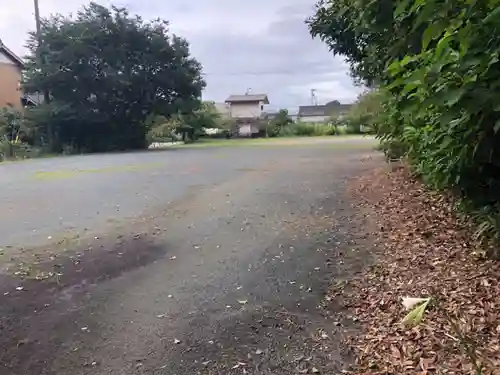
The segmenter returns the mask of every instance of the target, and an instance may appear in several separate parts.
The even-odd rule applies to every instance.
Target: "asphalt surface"
[[[0,184],[2,188],[0,277],[0,374],[20,375],[67,374],[243,374],[338,373],[351,359],[339,342],[350,323],[336,320],[335,313],[320,307],[330,282],[348,277],[367,261],[367,253],[358,247],[355,234],[363,232],[362,223],[353,210],[345,191],[347,180],[380,163],[379,157],[372,149],[373,141],[353,139],[347,142],[332,142],[305,142],[294,145],[184,149],[139,153],[59,158],[0,165]]]

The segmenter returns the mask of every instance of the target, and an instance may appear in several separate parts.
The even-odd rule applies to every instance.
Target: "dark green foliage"
[[[21,112],[16,110],[13,108],[0,108],[0,136],[3,140],[14,141],[20,136],[24,129],[23,122],[23,117]]]
[[[205,135],[204,129],[211,128],[222,128],[223,123],[220,114],[216,111],[215,106],[211,103],[202,103],[199,107],[190,113],[186,114],[179,113],[168,118],[162,115],[151,114],[145,121],[146,128],[149,129],[147,136],[148,142],[162,142],[179,138],[185,141],[192,141],[198,137]]]
[[[337,135],[346,134],[345,130],[345,126],[341,126],[337,127],[332,124],[319,123],[297,122],[298,123],[291,124],[285,128],[283,130],[279,135],[284,137],[301,136],[316,136]]]
[[[370,90],[360,95],[355,103],[351,107],[348,113],[342,121],[347,127],[347,133],[352,134],[364,134],[373,132],[378,126],[381,117],[382,103],[384,99],[384,93],[380,90]]]
[[[183,116],[183,121],[191,126],[197,130],[201,130],[203,128],[222,128],[222,121],[220,113],[218,112],[213,103],[204,102],[195,110],[193,112]]]
[[[178,119],[174,117],[169,119],[167,117],[159,115],[150,115],[146,121],[146,126],[150,129],[147,134],[147,139],[148,143],[158,142],[175,141],[176,137],[176,129],[180,127],[181,123]]]
[[[354,75],[362,81],[379,84],[385,96],[381,118],[376,127],[379,137],[385,146],[392,144],[405,153],[413,168],[429,186],[438,189],[450,189],[463,198],[468,210],[485,219],[481,227],[483,232],[500,238],[499,206],[500,198],[500,69],[500,2],[496,0],[404,0],[382,1],[363,0],[354,2],[343,0],[331,0],[322,3],[310,23],[311,32],[325,40],[336,53],[346,54]]]
[[[13,108],[0,109],[0,161],[7,159],[27,158],[37,156],[43,151],[40,147],[32,147],[33,145],[40,146],[40,142],[37,142],[38,138],[36,130],[30,122],[26,114]]]
[[[266,132],[267,136],[272,137],[279,136],[283,129],[287,126],[293,122],[288,113],[288,109],[280,109],[275,118],[270,121],[267,126]]]
[[[294,126],[294,134],[298,136],[312,136],[316,135],[316,133],[315,129],[316,125],[315,124],[305,123],[299,123]]]
[[[28,45],[30,51],[24,85],[28,92],[42,92],[46,90],[50,93],[51,102],[39,111],[38,127],[46,132],[52,128],[55,147],[59,149],[69,144],[79,150],[92,151],[116,150],[145,147],[148,129],[145,121],[148,115],[153,113],[170,117],[175,114],[189,114],[200,106],[199,96],[205,84],[201,76],[201,65],[190,56],[187,41],[169,33],[166,22],[159,20],[149,23],[143,21],[140,17],[130,16],[125,9],[114,7],[110,9],[91,2],[72,18],[58,15],[45,20],[42,25],[42,44],[39,52],[44,56],[43,70],[37,69],[37,44],[35,36],[31,35]]]

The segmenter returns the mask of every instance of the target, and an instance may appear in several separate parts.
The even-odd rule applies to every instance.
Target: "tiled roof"
[[[337,101],[333,101],[323,105],[315,105],[299,106],[299,116],[326,116],[331,115],[335,113],[346,112],[351,108],[352,104],[342,104]]]
[[[244,95],[232,95],[227,98],[225,102],[257,102],[261,101],[265,104],[269,104],[269,102],[268,98],[266,94],[246,94]]]
[[[327,114],[328,107],[325,105],[310,105],[308,106],[299,106],[299,116],[326,116]]]

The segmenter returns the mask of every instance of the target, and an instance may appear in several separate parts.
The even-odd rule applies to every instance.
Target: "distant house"
[[[261,117],[267,120],[272,120],[276,118],[278,114],[278,112],[263,112]]]
[[[276,118],[279,112],[264,112],[262,115],[263,118],[267,120],[272,120]],[[289,113],[288,116],[294,123],[297,120],[298,116],[296,113]]]
[[[227,98],[225,102],[228,106],[229,112],[229,117],[235,119],[237,123],[238,131],[239,135],[244,136],[251,136],[259,133],[263,123],[264,105],[270,104],[266,94],[246,94],[244,95],[232,95]]]
[[[325,105],[327,108],[327,112],[330,117],[330,118],[334,118],[341,119],[349,112],[352,106],[352,104],[343,104],[338,101],[334,100],[334,101],[329,102]]]
[[[329,120],[329,116],[327,112],[327,107],[324,105],[314,105],[312,106],[299,106],[299,111],[298,115],[299,121],[316,123],[321,122],[326,122]]]
[[[351,108],[351,104],[342,104],[337,101],[332,101],[324,105],[317,105],[299,106],[298,119],[303,122],[327,122],[333,117],[341,118],[346,115],[350,108]]]
[[[24,64],[22,60],[8,48],[7,48],[0,39],[0,108],[7,107],[13,107],[18,109],[22,108],[22,104],[20,86]]]
[[[24,94],[21,90],[20,84],[22,77],[22,72],[24,68],[24,63],[20,57],[19,57],[6,46],[0,38],[0,108],[11,107],[18,109],[28,106],[34,106],[40,104],[43,98],[38,94]]]
[[[226,99],[225,103],[229,105],[229,109],[230,117],[235,118],[260,118],[264,110],[264,105],[270,104],[267,95],[263,94],[246,94],[244,95],[231,95]]]

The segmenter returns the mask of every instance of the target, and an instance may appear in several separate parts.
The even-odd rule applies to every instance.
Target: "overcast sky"
[[[97,2],[106,5],[110,3],[126,6],[130,11],[149,19],[159,17],[170,21],[173,32],[188,39],[193,55],[203,64],[207,82],[204,99],[208,100],[223,101],[231,94],[244,94],[248,87],[254,93],[268,93],[272,108],[284,107],[292,109],[299,105],[308,105],[311,101],[311,89],[315,89],[319,104],[335,99],[345,103],[354,101],[361,89],[355,87],[347,73],[347,67],[341,58],[333,56],[319,40],[312,40],[304,21],[313,11],[314,0],[190,0],[126,0],[110,1],[102,0]],[[0,8],[0,39],[16,53],[23,55],[26,33],[34,28],[33,0],[0,0],[3,4]],[[67,14],[75,11],[88,2],[83,0],[39,0],[41,16],[56,12]]]

